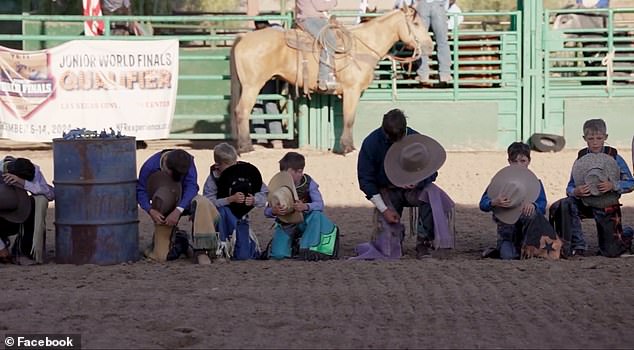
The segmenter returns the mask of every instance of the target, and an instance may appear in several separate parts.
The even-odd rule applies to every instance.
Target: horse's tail
[[[236,65],[236,61],[235,48],[242,38],[242,36],[237,36],[234,41],[234,43],[230,51],[230,65],[231,85],[230,94],[231,92],[231,97],[229,109],[229,115],[231,119],[231,126],[232,138],[236,141],[238,137],[236,108],[238,103],[240,99],[242,89],[240,80],[239,71]]]

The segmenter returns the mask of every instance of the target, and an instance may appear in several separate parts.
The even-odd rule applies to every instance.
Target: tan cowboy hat
[[[446,153],[443,147],[435,140],[427,136],[419,134],[412,134],[405,137],[391,146],[387,152],[384,161],[384,166],[385,172],[390,182],[396,186],[400,187],[417,183],[434,174],[444,163],[446,159]]]
[[[501,221],[508,224],[515,224],[521,215],[522,208],[525,203],[532,203],[538,198],[541,188],[540,182],[533,172],[524,166],[513,164],[500,170],[492,179],[488,187],[487,192],[489,196],[492,200],[501,195],[507,196],[511,202],[511,206],[507,208],[499,207],[493,207],[493,214]]]
[[[303,212],[293,211],[293,205],[298,198],[294,182],[291,175],[286,171],[281,171],[272,178],[268,186],[269,190],[268,196],[268,200],[271,207],[278,205],[291,210],[286,214],[277,216],[282,222],[289,223],[299,223],[303,221]]]
[[[177,206],[182,194],[182,184],[174,180],[167,171],[156,171],[149,176],[146,187],[149,196],[152,201],[152,208],[156,209],[164,215],[168,214]]]
[[[15,223],[24,223],[31,213],[32,208],[31,201],[27,192],[23,189],[13,186],[5,184],[1,176],[0,177],[0,216],[8,221]]]
[[[618,203],[619,195],[616,191],[612,191],[605,193],[601,193],[598,187],[599,182],[609,181],[615,183],[620,180],[620,170],[616,161],[614,158],[604,153],[588,153],[575,161],[573,165],[572,172],[573,179],[576,185],[582,185],[586,184],[590,185],[591,196],[582,198],[583,203],[593,207],[604,208]]]

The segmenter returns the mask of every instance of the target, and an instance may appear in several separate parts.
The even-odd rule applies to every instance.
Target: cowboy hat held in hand
[[[384,167],[386,175],[392,184],[399,187],[414,185],[435,173],[444,163],[446,159],[446,151],[438,142],[430,137],[420,134],[412,134],[405,137],[391,146],[387,152],[384,161]]]
[[[539,195],[541,187],[539,180],[532,171],[525,167],[517,164],[512,164],[500,170],[492,179],[487,189],[488,196],[493,199],[502,196],[506,198],[511,202],[508,207],[493,206],[493,214],[501,221],[508,224],[515,224],[521,215],[522,209],[525,204],[535,202]]]
[[[14,223],[22,223],[27,220],[32,210],[32,203],[27,192],[24,189],[9,185],[5,183],[2,177],[0,177],[0,202],[0,217]]]
[[[246,196],[255,194],[261,190],[262,186],[262,177],[260,171],[253,165],[246,162],[240,161],[235,164],[230,166],[223,171],[217,181],[218,193],[218,198],[223,198],[228,197],[236,193],[241,192]],[[247,214],[254,206],[243,203],[230,203],[229,208],[236,217],[240,218]]]
[[[620,170],[616,161],[613,157],[604,153],[588,153],[575,161],[572,170],[572,176],[576,186],[583,185],[589,185],[591,196],[581,198],[585,204],[593,207],[604,208],[618,203],[620,195],[614,191],[610,191],[603,193],[599,188],[599,184],[606,181],[615,184],[620,180]]]
[[[161,170],[163,171],[156,171],[149,176],[147,183],[147,192],[152,201],[152,208],[158,210],[163,215],[167,215],[175,209],[182,196],[182,184],[179,182],[174,180],[168,171]]]
[[[286,214],[277,216],[282,222],[289,223],[301,223],[303,220],[303,212],[295,211],[293,204],[298,200],[298,196],[294,182],[291,175],[286,171],[281,171],[274,176],[270,181],[268,188],[269,188],[268,201],[271,207],[279,206],[287,210]]]
[[[11,156],[6,156],[2,162],[2,172],[12,174],[22,179],[29,181],[33,181],[35,174],[35,166],[29,159],[25,158],[15,158]]]

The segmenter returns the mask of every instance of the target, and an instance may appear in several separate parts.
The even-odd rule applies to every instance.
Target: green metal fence
[[[179,79],[175,113],[170,137],[177,139],[230,139],[230,116],[229,112],[230,92],[229,51],[236,35],[249,31],[247,24],[254,20],[267,20],[289,27],[292,18],[290,14],[249,17],[241,14],[231,15],[170,16],[105,16],[101,17],[30,15],[0,15],[0,21],[21,21],[23,25],[22,34],[0,34],[0,41],[21,42],[24,50],[38,50],[55,46],[70,40],[146,40],[177,39],[180,43]],[[295,118],[293,102],[287,94],[267,94],[259,97],[264,100],[279,101],[281,114],[254,114],[252,120],[281,120],[285,126],[285,131],[281,134],[268,133],[256,136],[266,139],[295,139]],[[111,28],[111,24],[135,21],[157,34],[150,36],[114,36],[107,30],[103,36],[83,36],[83,22],[88,19],[103,20],[106,28]]]
[[[383,60],[377,65],[374,81],[361,97],[354,128],[355,144],[359,146],[362,138],[379,125],[383,113],[393,107],[403,108],[408,115],[411,126],[435,137],[449,150],[504,149],[510,142],[528,139],[533,133],[540,132],[565,135],[569,147],[578,147],[583,119],[602,116],[611,125],[610,140],[616,146],[630,145],[634,119],[627,117],[634,108],[634,46],[631,32],[633,24],[618,21],[623,14],[634,14],[634,8],[594,10],[544,10],[541,1],[523,1],[518,11],[461,13],[465,22],[450,35],[453,82],[448,85],[423,86],[414,80],[416,67]],[[108,29],[113,22],[137,21],[154,32],[153,36],[117,36],[116,40],[146,40],[174,38],[180,41],[180,73],[175,116],[170,137],[181,139],[230,139],[229,102],[230,98],[229,49],[236,35],[250,30],[249,21],[259,19],[277,22],[288,28],[292,22],[291,14],[250,17],[243,14],[190,16],[126,16],[106,17],[11,15],[0,15],[0,21],[22,21],[23,34],[0,34],[0,41],[20,41],[24,49],[34,50],[53,46],[68,40],[109,40],[114,36],[88,37],[82,36],[83,20],[102,19]],[[314,95],[294,101],[284,94],[260,95],[261,99],[280,101],[283,108],[280,115],[252,115],[255,120],[282,119],[286,129],[282,134],[250,135],[254,138],[298,140],[300,144],[322,149],[336,149],[342,122],[341,101],[335,96]],[[605,15],[607,27],[591,30],[553,29],[554,12],[599,12]],[[336,13],[344,20],[358,13]],[[431,65],[433,79],[437,63],[432,56]],[[606,56],[613,58],[602,65]]]
[[[608,141],[613,145],[621,147],[630,147],[634,128],[634,120],[631,116],[634,109],[634,24],[621,19],[634,17],[634,8],[590,10],[588,9],[544,10],[541,27],[543,39],[543,85],[535,103],[542,103],[542,115],[532,120],[531,129],[537,132],[547,132],[565,136],[569,146],[576,147],[583,146],[581,126],[584,120],[591,118],[602,118],[606,120],[610,137]],[[606,25],[596,28],[584,28],[574,25],[574,17],[586,15],[597,17]],[[555,28],[554,21],[557,14],[563,15],[572,14],[571,20],[559,28]]]

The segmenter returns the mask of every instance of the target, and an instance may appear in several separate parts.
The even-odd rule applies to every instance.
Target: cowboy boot
[[[146,251],[146,257],[159,262],[165,262],[170,248],[171,238],[173,228],[172,226],[156,224],[155,227],[152,247]]]

